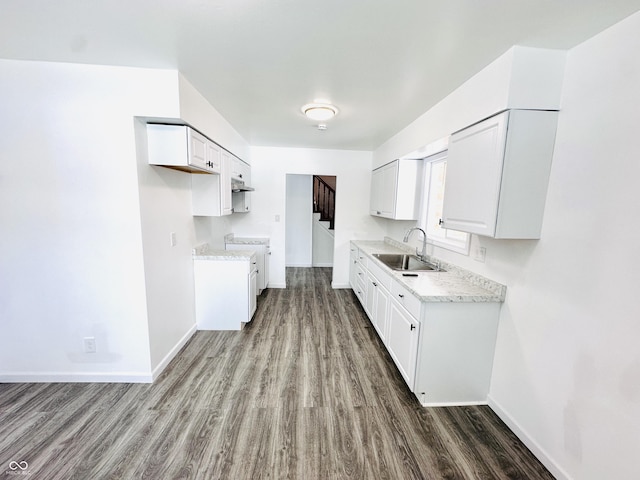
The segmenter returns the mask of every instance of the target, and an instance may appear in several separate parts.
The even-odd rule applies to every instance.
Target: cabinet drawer
[[[358,250],[357,260],[358,262],[364,269],[368,269],[368,259],[366,255],[362,252]]]
[[[369,260],[368,265],[368,269],[371,274],[377,281],[381,285],[385,288],[390,291],[393,280],[390,274],[384,271],[382,267],[380,267],[376,261]]]
[[[400,285],[397,281],[393,281],[391,287],[391,296],[410,313],[415,319],[420,319],[421,301],[416,297],[407,289]]]

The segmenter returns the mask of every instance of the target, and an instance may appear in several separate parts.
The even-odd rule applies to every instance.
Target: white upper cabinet
[[[232,157],[231,178],[233,179],[242,181],[249,185],[250,177],[250,165],[249,165],[235,156]]]
[[[490,237],[508,239],[535,239],[540,238],[546,195],[553,152],[558,112],[531,110],[509,110],[471,126],[452,135],[449,144],[443,208],[443,227]]]
[[[220,147],[216,144],[198,132],[189,127],[182,125],[147,124],[148,156],[150,164],[163,166],[192,173],[220,173]]]
[[[399,220],[417,220],[419,201],[419,188],[422,177],[422,160],[406,159],[400,159],[389,163],[372,171],[370,206],[370,214],[376,216]]]

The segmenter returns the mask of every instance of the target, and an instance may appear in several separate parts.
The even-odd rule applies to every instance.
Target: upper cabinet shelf
[[[449,144],[443,210],[443,227],[495,238],[508,239],[536,239],[540,238],[547,189],[554,146],[558,112],[534,110],[508,110],[471,126],[452,135]]]
[[[417,219],[419,208],[419,188],[422,177],[422,160],[406,159],[400,159],[391,162],[372,171],[370,203],[370,214],[376,216],[399,220],[413,220]]]

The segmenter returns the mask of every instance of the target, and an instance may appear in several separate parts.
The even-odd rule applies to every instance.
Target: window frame
[[[445,178],[446,176],[446,164],[449,150],[445,150],[423,158],[423,184],[418,226],[426,232],[428,244],[468,256],[470,252],[471,237],[469,233],[455,231],[457,236],[465,238],[447,238],[447,231],[454,231],[442,228],[439,223],[429,222],[430,207],[435,208],[429,203],[434,193],[433,189],[439,186],[432,183],[437,180],[433,177],[434,171],[433,167],[437,164],[445,163]],[[440,185],[442,197],[444,194],[444,179]],[[434,235],[434,231],[444,231],[444,236],[439,232]],[[439,205],[440,211],[443,205]]]

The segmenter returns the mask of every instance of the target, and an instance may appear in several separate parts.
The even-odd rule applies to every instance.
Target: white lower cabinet
[[[412,388],[415,382],[416,364],[420,326],[418,320],[413,317],[394,299],[392,299],[389,311],[389,319],[388,334],[385,343],[389,352],[405,381]]]
[[[487,404],[497,332],[500,304],[488,302],[437,303],[423,303],[420,337],[416,365],[415,383],[412,390],[423,405],[438,406],[480,404]]]
[[[256,287],[257,261],[255,252],[250,257],[218,260],[208,259],[194,260],[195,311],[197,328],[201,330],[241,330],[244,324],[251,321],[256,309],[257,285]]]
[[[436,406],[486,404],[490,382],[498,323],[500,304],[495,302],[423,302],[383,268],[379,262],[367,257],[352,244],[351,249],[350,281],[353,289],[406,383],[419,400],[423,406]]]
[[[248,250],[256,252],[257,268],[256,280],[257,294],[259,295],[267,288],[269,280],[269,269],[270,249],[269,245],[263,244],[225,243],[225,250]]]

